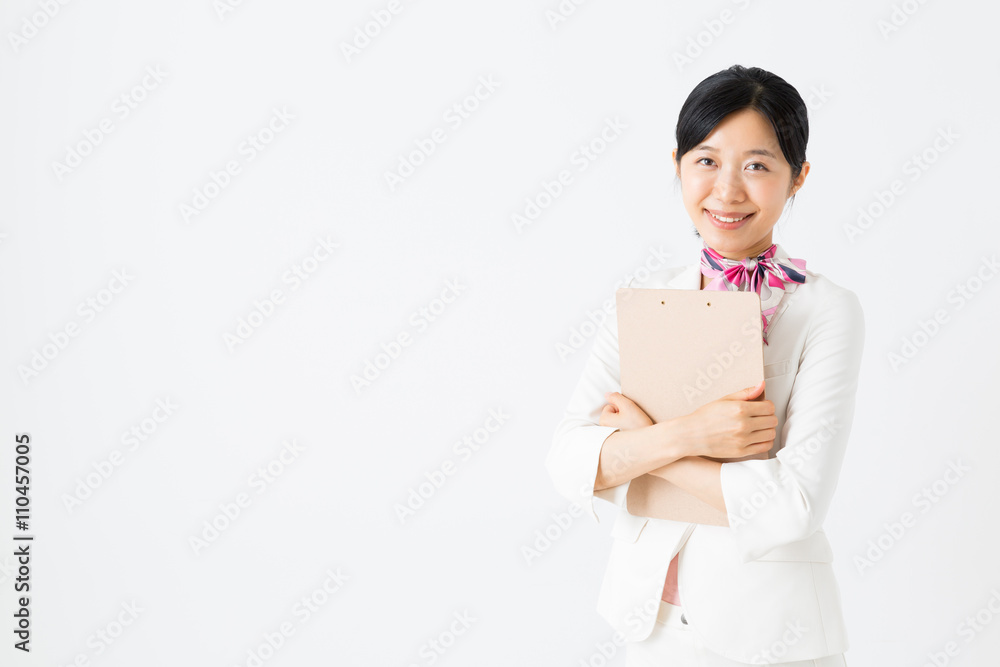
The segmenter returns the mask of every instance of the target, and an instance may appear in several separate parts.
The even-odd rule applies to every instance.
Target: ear
[[[680,166],[677,161],[677,147],[672,152],[672,157],[673,163],[675,167],[675,171],[678,178],[680,177]]]
[[[797,178],[793,181],[789,191],[789,196],[796,194],[798,190],[802,187],[809,172],[810,168],[810,163],[807,161],[803,161],[801,172]]]

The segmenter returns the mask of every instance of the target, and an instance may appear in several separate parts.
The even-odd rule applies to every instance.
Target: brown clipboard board
[[[707,403],[744,388],[757,385],[763,378],[763,350],[760,297],[755,291],[712,291],[682,289],[621,288],[616,291],[621,393],[635,402],[656,423],[688,414]],[[647,473],[632,479],[627,491],[626,509],[631,515],[719,526],[729,526],[727,515],[665,479]],[[704,457],[721,462],[772,458],[771,451],[739,458]],[[763,391],[755,400],[765,400]]]

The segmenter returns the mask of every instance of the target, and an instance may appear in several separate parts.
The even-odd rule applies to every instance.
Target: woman
[[[844,667],[848,642],[830,545],[822,528],[836,485],[852,422],[864,336],[864,315],[856,295],[790,257],[771,238],[786,203],[802,186],[810,168],[804,157],[808,133],[807,108],[797,91],[779,77],[760,69],[735,65],[700,82],[680,109],[673,156],[686,210],[703,245],[698,261],[630,281],[629,287],[755,291],[760,293],[764,355],[764,382],[706,404],[691,414],[656,424],[620,391],[616,316],[611,315],[599,329],[587,365],[554,436],[546,464],[559,493],[592,509],[594,496],[618,505],[611,556],[598,599],[598,609],[626,644],[626,665],[737,666],[772,663],[789,667]],[[646,473],[660,476],[728,515],[729,526],[691,524],[629,515],[625,498],[630,480]],[[703,457],[738,458],[773,450],[771,458],[719,463]],[[766,400],[752,400],[766,388]]]

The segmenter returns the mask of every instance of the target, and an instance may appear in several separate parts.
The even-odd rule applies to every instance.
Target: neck
[[[735,252],[725,252],[712,248],[723,257],[730,260],[741,261],[749,257],[755,257],[767,251],[775,243],[770,239],[766,239],[754,247],[748,249]]]

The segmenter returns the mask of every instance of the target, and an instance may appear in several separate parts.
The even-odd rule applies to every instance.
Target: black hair
[[[690,93],[680,111],[676,128],[677,154],[676,159],[678,166],[683,155],[698,146],[727,115],[747,108],[754,109],[770,122],[776,134],[782,154],[791,167],[793,182],[802,171],[809,131],[806,104],[796,89],[778,76],[760,68],[734,65],[704,79]]]

